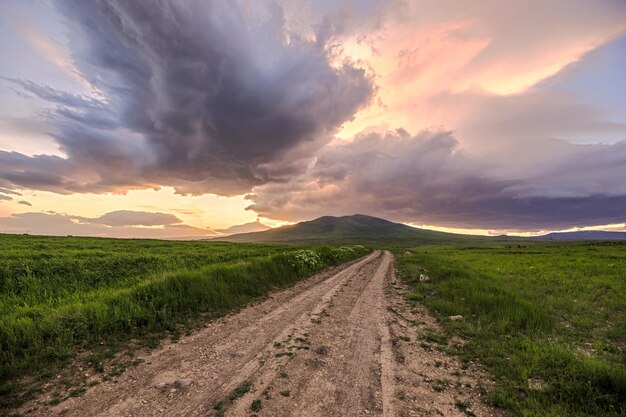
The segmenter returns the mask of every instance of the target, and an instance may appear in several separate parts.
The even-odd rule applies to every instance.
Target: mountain
[[[560,240],[626,240],[626,232],[595,231],[576,231],[572,232],[556,232],[536,237],[541,239]]]
[[[312,220],[259,232],[237,234],[225,237],[219,237],[212,240],[235,242],[303,243],[343,243],[393,242],[414,240],[435,241],[447,240],[459,235],[420,229],[374,217],[360,214],[339,217],[325,216]]]
[[[218,232],[229,235],[245,233],[249,233],[263,231],[271,229],[270,227],[263,224],[258,221],[247,223],[244,224],[235,225],[225,229],[214,229]]]

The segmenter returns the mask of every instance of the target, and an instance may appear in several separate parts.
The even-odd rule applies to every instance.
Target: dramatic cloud
[[[457,141],[450,132],[423,132],[415,136],[401,130],[384,135],[372,134],[359,137],[352,142],[340,144],[326,148],[308,174],[285,184],[273,184],[257,187],[249,197],[253,203],[250,208],[263,216],[292,220],[314,217],[325,214],[339,215],[362,212],[408,222],[461,228],[470,227],[527,230],[618,223],[626,221],[626,183],[615,180],[626,178],[626,142],[609,145],[574,145],[560,141],[548,144],[544,151],[550,154],[550,166],[523,172],[508,170],[508,159],[494,160],[473,156],[461,150]]]
[[[242,233],[246,233],[262,231],[268,230],[271,228],[263,224],[258,221],[248,223],[239,225],[235,225],[225,229],[216,229],[216,231],[228,235]]]
[[[270,3],[253,16],[237,2],[207,1],[161,1],[145,0],[129,2],[62,0],[58,5],[73,32],[71,51],[74,64],[97,93],[94,97],[79,96],[27,81],[7,80],[54,107],[47,115],[52,125],[52,134],[67,157],[29,156],[7,152],[0,153],[0,177],[10,186],[64,192],[122,192],[129,189],[173,185],[182,193],[216,193],[232,195],[248,191],[251,186],[286,178],[302,170],[310,153],[326,143],[338,127],[369,101],[374,87],[366,73],[349,62],[336,61],[326,35],[311,39],[286,33],[282,9]]]
[[[345,137],[353,135],[370,126],[383,126],[385,130],[400,127],[412,132],[435,126],[456,130],[458,121],[470,116],[466,115],[467,102],[461,107],[454,101],[443,107],[434,107],[432,97],[442,94],[454,94],[464,92],[479,92],[489,95],[508,95],[521,93],[579,60],[587,53],[626,34],[626,3],[621,0],[602,0],[593,3],[583,0],[557,0],[549,2],[538,0],[503,2],[466,1],[462,6],[453,0],[411,0],[394,2],[383,21],[373,30],[356,34],[345,41],[344,46],[348,53],[368,62],[376,74],[378,87],[374,105],[364,110],[344,129]],[[623,48],[611,54],[615,56],[623,55]],[[618,84],[614,75],[610,83]]]
[[[69,34],[67,40],[45,48],[46,33],[38,33],[39,25],[21,21],[16,24],[21,37],[81,86],[73,89],[42,76],[32,80],[19,69],[0,75],[0,82],[26,110],[1,115],[0,160],[0,199],[5,207],[15,207],[17,190],[45,190],[60,194],[126,192],[130,190],[172,186],[180,194],[249,195],[250,210],[270,219],[296,221],[321,215],[363,212],[413,224],[506,230],[555,229],[626,222],[626,110],[623,105],[626,38],[626,4],[621,0],[572,0],[500,2],[437,0],[258,0],[138,0],[133,2],[61,0],[55,2],[56,24]],[[130,229],[185,229],[180,219],[172,214],[118,211],[97,218],[64,216],[47,218],[71,228],[126,232]],[[13,147],[2,145],[21,133],[31,138],[49,135],[56,144],[37,147],[23,141]],[[257,222],[220,230],[223,234],[259,230]],[[195,223],[188,206],[173,208],[165,209]]]
[[[5,217],[0,217],[0,233],[27,233],[37,235],[60,235],[93,236],[127,238],[193,239],[206,238],[216,236],[216,232],[209,229],[202,229],[183,224],[180,224],[180,220],[166,222],[164,213],[125,212],[108,213],[96,219],[89,219],[57,213],[31,213],[15,214]],[[160,224],[160,227],[135,227],[140,225],[145,226],[150,223],[153,225]],[[161,215],[161,221],[157,220]]]
[[[406,100],[414,100],[422,107],[410,110],[418,117],[431,114],[433,122],[441,117],[454,127],[454,134],[443,131],[411,135],[401,130],[388,134],[359,135],[354,141],[324,148],[309,173],[286,184],[270,184],[253,189],[251,209],[264,216],[295,220],[326,214],[347,214],[363,212],[414,223],[453,227],[510,230],[554,229],[625,222],[626,213],[626,123],[598,104],[586,102],[578,84],[584,73],[602,66],[613,68],[624,64],[616,58],[626,44],[622,41],[608,43],[602,48],[613,53],[588,53],[575,64],[567,66],[553,76],[521,93],[500,95],[476,88],[454,92],[438,81],[438,70],[446,71],[440,60],[428,61],[427,57],[436,58],[429,47],[415,49],[419,53],[392,71],[392,78],[402,89],[415,87],[416,77],[419,90],[406,95]],[[602,101],[615,96],[615,85],[597,82],[593,91]],[[461,82],[455,66],[448,75],[452,82]],[[374,118],[394,117],[399,112],[386,110]],[[611,29],[596,27],[596,31],[611,33]],[[441,40],[435,44],[446,48],[447,42]],[[461,51],[472,51],[467,44]],[[602,54],[605,61],[597,61]]]
[[[510,153],[511,148],[522,147],[539,150],[555,138],[574,143],[614,143],[626,139],[626,122],[612,121],[606,111],[600,107],[582,102],[576,94],[562,91],[551,91],[545,88],[536,87],[523,94],[500,96],[485,94],[478,92],[467,92],[455,94],[443,93],[432,99],[432,107],[442,109],[452,107],[463,110],[466,114],[463,119],[457,121],[455,131],[464,147],[483,154],[497,154],[502,151]],[[523,165],[528,161],[515,158],[510,163]],[[535,157],[542,159],[545,154],[539,152]]]

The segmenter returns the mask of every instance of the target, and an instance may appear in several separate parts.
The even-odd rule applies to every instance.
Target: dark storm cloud
[[[321,153],[314,167],[304,176],[285,184],[270,184],[256,188],[250,198],[253,203],[251,209],[263,216],[295,220],[327,214],[341,215],[362,212],[401,221],[452,227],[529,230],[552,229],[626,222],[626,187],[620,179],[626,178],[626,142],[609,145],[574,145],[556,140],[549,152],[554,153],[550,167],[540,171],[505,173],[508,159],[500,160],[479,159],[462,151],[451,132],[422,132],[414,137],[401,130],[383,135],[372,134],[359,137],[353,142],[329,147]]]
[[[91,94],[73,94],[26,80],[2,77],[27,100],[45,104],[26,127],[21,118],[1,119],[6,126],[52,135],[64,156],[24,154],[0,151],[0,200],[10,200],[16,189],[27,188],[63,193],[123,193],[131,189],[173,186],[181,193],[234,195],[253,190],[251,209],[267,217],[296,221],[320,215],[364,212],[401,221],[448,226],[499,229],[552,229],[626,221],[626,145],[623,141],[626,124],[606,118],[605,111],[592,103],[585,104],[563,87],[548,89],[541,85],[522,93],[499,96],[474,87],[465,91],[465,84],[446,71],[446,49],[411,69],[416,78],[429,77],[430,65],[450,79],[424,104],[470,115],[454,125],[456,132],[423,132],[413,136],[401,129],[385,135],[363,135],[339,145],[328,145],[336,129],[370,101],[375,92],[372,75],[355,64],[337,59],[346,33],[367,44],[368,30],[382,25],[386,13],[430,27],[421,4],[414,17],[407,2],[350,1],[285,2],[285,12],[272,1],[170,0],[60,0],[56,3],[70,34],[71,67],[92,87]],[[543,19],[542,30],[511,32],[510,22],[520,18],[508,5],[492,17],[493,5],[476,8],[477,21],[485,20],[493,41],[465,72],[491,78],[490,63],[517,65],[524,62],[507,53],[529,45],[523,56],[532,56],[554,31],[551,18]],[[171,214],[120,212],[93,218],[30,214],[2,220],[23,230],[31,222],[45,232],[45,222],[80,233],[127,233],[127,229],[163,228],[178,233],[188,227]],[[561,19],[564,26],[550,42],[562,49],[566,37],[598,7],[586,6],[576,19]],[[413,108],[429,113],[410,83],[399,77]],[[458,8],[455,2],[433,2],[433,9],[452,10],[456,20]],[[601,142],[613,144],[573,144],[560,139],[575,139],[582,143]],[[298,12],[309,9],[314,18],[300,17]],[[534,5],[523,16],[538,17]],[[611,26],[603,19],[597,20],[596,27]],[[618,20],[619,13],[600,12],[612,15],[610,21]]]
[[[101,97],[97,99],[69,94],[27,81],[8,80],[55,107],[47,116],[52,123],[51,133],[67,156],[67,160],[5,153],[0,157],[9,162],[0,168],[0,177],[17,187],[36,188],[59,192],[118,191],[125,188],[173,185],[182,193],[214,192],[231,195],[248,191],[251,186],[282,180],[302,170],[305,163],[298,161],[325,144],[336,128],[370,100],[373,93],[373,84],[364,71],[347,62],[331,64],[325,41],[286,36],[282,9],[271,3],[254,17],[237,2],[187,0],[183,1],[140,0],[131,2],[62,0],[57,3],[73,34],[70,46],[73,62]],[[40,174],[43,170],[49,174],[45,181]]]
[[[77,164],[57,156],[43,155],[32,157],[15,152],[0,151],[0,177],[5,187],[29,188],[52,191],[64,194],[68,194],[71,190],[80,189],[90,177],[91,172],[88,166],[83,168]],[[86,176],[81,179],[82,174]]]

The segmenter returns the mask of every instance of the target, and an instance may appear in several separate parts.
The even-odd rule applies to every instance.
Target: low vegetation
[[[377,228],[392,227],[385,245],[393,245],[400,276],[414,288],[408,301],[425,304],[439,318],[445,331],[433,329],[417,336],[423,347],[461,354],[466,363],[478,361],[497,379],[490,400],[518,416],[585,417],[618,417],[626,414],[626,242],[567,242],[416,235],[411,242],[395,236],[405,230],[361,216],[353,216],[338,222],[324,217],[304,226],[335,230],[348,233],[349,241],[384,242]],[[98,348],[104,344],[111,351],[126,349],[137,339],[155,345],[166,335],[176,338],[182,329],[236,309],[276,288],[287,286],[321,269],[360,257],[370,251],[362,246],[318,246],[104,239],[92,238],[13,236],[0,236],[0,406],[16,406],[16,391],[25,399],[24,387],[15,384],[24,374],[49,380],[61,366],[81,353],[83,366],[112,379],[137,361],[134,357],[105,366]],[[62,394],[48,400],[52,405],[70,396],[81,396],[90,381],[77,385],[68,380]],[[231,403],[251,389],[247,382],[232,392]],[[470,416],[469,405],[457,400],[456,407]],[[260,398],[249,405],[252,412],[262,409]],[[221,416],[223,403],[217,403],[214,408]],[[303,337],[300,348],[309,349]],[[280,396],[289,397],[290,391],[281,391]],[[278,351],[276,357],[293,353]]]
[[[323,268],[357,258],[367,253],[368,249],[361,246],[341,247],[313,247],[197,242],[180,242],[61,237],[43,237],[0,235],[0,395],[5,398],[15,387],[13,383],[16,378],[71,359],[78,350],[86,350],[104,343],[141,337],[162,337],[168,333],[175,334],[178,325],[201,316],[205,318],[222,314],[266,294],[273,289],[286,286]],[[95,367],[102,365],[95,359]]]
[[[516,245],[508,243],[468,247],[425,246],[395,251],[400,275],[415,288],[409,299],[426,304],[441,320],[450,335],[456,334],[468,339],[460,351],[466,361],[477,359],[496,377],[496,387],[492,398],[495,404],[507,408],[519,416],[624,416],[626,412],[626,246],[620,242],[606,243],[535,243]]]

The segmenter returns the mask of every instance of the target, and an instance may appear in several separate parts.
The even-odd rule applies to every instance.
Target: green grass
[[[618,242],[608,243],[536,243],[529,247],[525,245],[503,245],[464,247],[427,246],[395,250],[400,275],[416,289],[408,298],[427,305],[441,320],[448,332],[458,332],[470,337],[462,352],[466,360],[477,358],[498,379],[492,401],[519,416],[622,416],[626,414],[626,245]],[[464,315],[463,321],[452,321],[447,318],[453,315]],[[420,273],[430,276],[430,281],[418,282]]]
[[[420,234],[413,239],[423,246],[394,248],[400,275],[415,288],[408,300],[426,304],[440,319],[446,331],[443,335],[432,330],[418,337],[424,347],[446,349],[451,333],[459,333],[469,338],[461,350],[464,360],[478,359],[497,379],[491,401],[518,416],[626,416],[626,246],[623,242],[589,243],[559,243],[534,240],[491,239]],[[133,362],[132,354],[126,362],[107,367],[103,363],[135,338],[155,347],[166,334],[175,339],[181,336],[180,325],[224,314],[276,288],[287,286],[321,269],[364,255],[368,250],[362,247],[337,247],[83,238],[62,238],[0,235],[0,408],[7,405],[12,392],[22,389],[16,379],[22,375],[33,375],[44,381],[56,375],[55,369],[76,357],[78,351],[88,352],[84,361],[104,378],[113,378]],[[395,228],[385,235],[376,228],[391,226],[358,217],[336,220],[331,219],[306,225],[332,241],[395,242],[406,246],[405,231]],[[84,387],[64,375],[61,379],[67,390],[57,398],[82,395]],[[233,401],[251,388],[245,384],[233,392]],[[421,273],[431,276],[428,282],[417,281]],[[96,348],[104,342],[111,350],[103,352]],[[463,315],[463,321],[448,320],[452,315]],[[457,408],[465,413],[466,404],[457,402]]]
[[[0,235],[0,392],[4,394],[12,390],[14,378],[24,374],[41,372],[42,368],[70,360],[79,349],[87,349],[105,342],[110,345],[137,337],[152,338],[153,345],[168,332],[177,336],[177,326],[201,315],[216,316],[238,307],[277,288],[287,286],[321,269],[359,257],[369,251],[363,247],[305,247],[299,246],[113,239]]]

